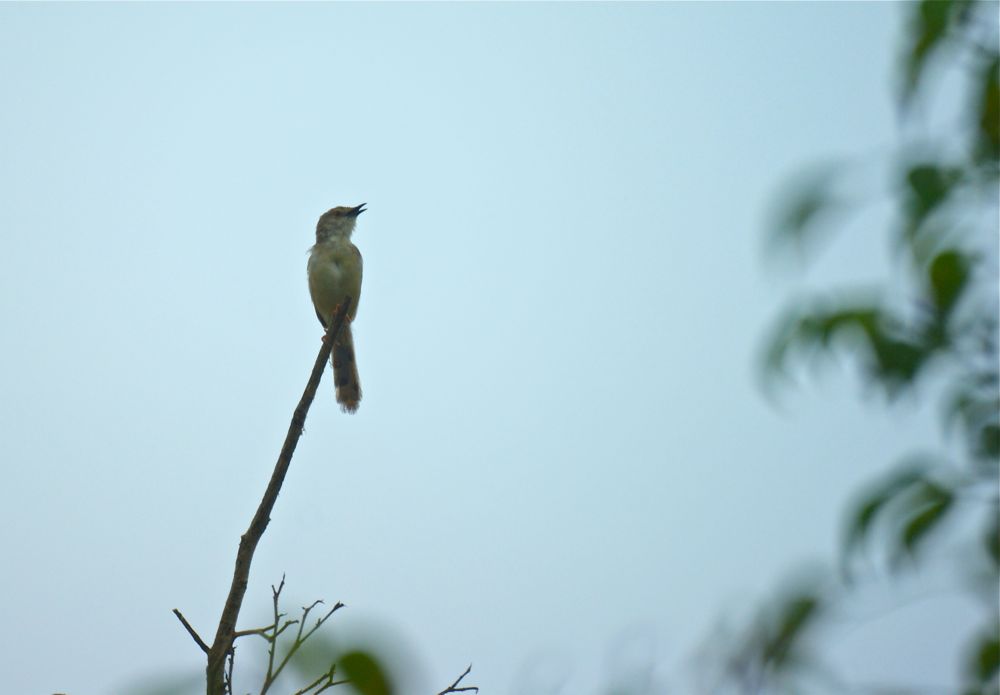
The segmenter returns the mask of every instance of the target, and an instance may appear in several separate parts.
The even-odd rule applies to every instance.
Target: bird
[[[351,303],[343,324],[335,339],[331,354],[337,402],[345,413],[356,413],[361,400],[361,390],[356,361],[351,325],[356,315],[361,290],[363,263],[361,253],[351,240],[358,216],[365,211],[365,203],[354,207],[337,206],[321,215],[316,225],[316,242],[310,249],[307,267],[308,286],[317,317],[324,328],[328,328],[335,312],[348,297]]]

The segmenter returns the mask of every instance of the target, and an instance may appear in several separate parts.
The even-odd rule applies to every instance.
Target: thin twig
[[[471,691],[477,693],[479,692],[479,688],[475,686],[467,686],[459,687],[459,685],[464,678],[471,672],[471,663],[467,668],[449,687],[437,694],[438,695],[447,695],[448,693],[467,692]]]
[[[265,639],[269,641],[268,656],[268,663],[263,684],[261,688],[261,695],[266,695],[267,691],[274,679],[274,660],[277,648],[277,640],[278,636],[285,628],[289,627],[292,623],[288,622],[279,630],[278,625],[283,615],[279,611],[279,598],[285,583],[285,577],[283,573],[282,579],[277,588],[272,584],[273,624],[273,632],[270,636],[264,635]]]
[[[173,612],[177,617],[190,635],[202,650],[207,654],[209,653],[210,649],[206,643],[202,639],[185,618],[179,610],[175,608]]]
[[[252,634],[259,635],[268,642],[267,653],[267,669],[260,690],[260,695],[266,695],[300,647],[336,612],[345,606],[339,600],[324,616],[316,619],[316,624],[306,631],[306,623],[309,619],[309,613],[317,606],[321,605],[324,601],[314,601],[307,606],[302,606],[302,617],[297,620],[288,620],[278,629],[278,624],[285,615],[278,608],[281,591],[285,585],[285,578],[281,577],[281,582],[277,587],[271,586],[272,603],[274,607],[274,624],[255,630],[242,630],[235,635]],[[278,652],[278,636],[293,624],[299,626],[286,653],[275,667],[275,656]],[[313,689],[322,686],[318,693],[330,687],[337,664],[331,664],[328,671],[294,695],[303,695]]]
[[[321,346],[305,389],[295,409],[280,453],[270,480],[259,505],[247,530],[241,537],[230,590],[224,606],[214,640],[208,651],[206,674],[208,695],[225,695],[225,661],[235,639],[237,621],[248,584],[250,568],[256,547],[265,531],[299,439],[303,431],[306,417],[323,374],[327,367],[336,337],[342,328],[353,299],[348,297],[339,307],[329,324],[325,339]]]
[[[320,676],[311,683],[303,688],[292,694],[295,695],[305,695],[315,688],[317,688],[322,685],[322,689],[315,691],[318,693],[325,689],[329,688],[334,683],[333,679],[336,671],[336,666],[334,663],[327,672]],[[346,683],[348,681],[345,680],[340,682]]]
[[[268,642],[268,664],[259,695],[266,695],[297,651],[337,610],[345,606],[340,601],[322,617],[318,619],[313,627],[306,631],[306,624],[310,612],[317,606],[323,604],[323,600],[317,600],[308,606],[303,606],[301,619],[287,621],[278,629],[277,625],[286,614],[279,612],[279,598],[284,585],[284,577],[278,587],[272,586],[274,624],[264,629],[244,632],[259,635]],[[298,628],[289,649],[275,668],[275,658],[278,648],[278,636],[288,628],[297,624]],[[324,690],[332,680],[335,666],[332,665],[330,670],[300,692],[305,693],[327,681]]]
[[[331,681],[323,686],[323,687],[316,691],[314,695],[318,695],[328,689],[339,685],[343,685],[349,683],[349,679],[344,679],[336,681]]]
[[[321,618],[317,619],[316,623],[313,627],[303,634],[303,630],[305,626],[308,613],[317,605],[322,603],[322,601],[316,601],[311,605],[303,608],[303,614],[299,626],[298,632],[293,643],[274,672],[273,681],[282,671],[305,641],[317,630],[338,610],[344,607],[344,603],[338,602]]]
[[[320,686],[323,682],[331,677],[329,673],[325,673],[313,681],[313,682],[301,689],[296,691],[292,695],[305,695],[315,688]]]

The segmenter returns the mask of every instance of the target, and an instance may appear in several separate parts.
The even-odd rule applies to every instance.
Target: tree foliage
[[[810,659],[809,641],[832,609],[850,600],[858,569],[879,557],[890,574],[917,573],[949,561],[938,551],[944,546],[963,549],[963,572],[976,579],[956,589],[975,593],[984,609],[982,623],[967,637],[965,662],[958,665],[965,695],[997,695],[1000,658],[997,594],[1000,577],[1000,377],[998,373],[998,184],[1000,180],[1000,52],[998,48],[996,3],[953,0],[925,0],[907,7],[909,26],[903,53],[899,107],[903,121],[914,121],[935,99],[933,74],[966,85],[960,123],[915,146],[904,144],[889,162],[895,177],[891,194],[899,219],[888,234],[906,277],[890,291],[863,292],[850,288],[796,299],[768,340],[765,373],[775,383],[792,371],[835,356],[845,356],[859,366],[867,382],[893,399],[908,393],[920,398],[936,392],[942,405],[942,451],[911,453],[872,480],[848,505],[841,556],[843,582],[833,589],[816,584],[783,593],[758,616],[733,647],[727,661],[730,689],[746,692],[782,692],[793,682],[796,693],[811,689],[802,685],[803,668],[829,686],[832,677]],[[837,192],[853,173],[849,165],[823,170],[786,198],[772,238],[775,245],[815,251],[818,241],[836,231],[838,222],[861,211]],[[978,526],[978,539],[967,539],[969,527]]]

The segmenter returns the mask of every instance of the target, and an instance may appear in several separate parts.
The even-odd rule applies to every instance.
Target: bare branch
[[[448,693],[469,692],[479,692],[479,688],[475,686],[460,686],[461,681],[471,672],[471,663],[464,672],[449,686],[444,690],[436,695],[447,695]]]
[[[283,616],[279,611],[279,598],[285,583],[285,574],[277,587],[272,585],[272,595],[273,615],[274,619],[273,626],[274,633],[271,636],[263,635],[269,641],[268,654],[268,664],[261,690],[261,695],[266,695],[267,691],[274,679],[274,662],[277,646],[277,639],[281,631],[293,624],[288,621],[279,631],[278,624]]]
[[[266,638],[267,631],[272,630],[273,626],[270,625],[265,627],[251,629],[239,630],[234,633],[234,640],[242,637],[258,635]]]
[[[209,653],[210,649],[185,618],[179,610],[175,608],[173,612],[177,617],[190,635],[202,650],[207,654]]]
[[[272,600],[274,623],[264,628],[237,632],[236,635],[257,634],[268,642],[268,663],[259,695],[266,695],[297,651],[337,610],[345,606],[339,601],[307,630],[306,626],[310,612],[318,606],[323,604],[323,600],[317,600],[307,606],[303,606],[301,618],[294,620],[286,620],[279,629],[278,624],[286,614],[280,612],[279,602],[285,581],[283,576],[281,583],[276,587],[272,585]],[[278,637],[291,625],[299,625],[288,650],[275,666],[275,660],[278,650]],[[317,687],[328,688],[333,681],[334,665],[329,670],[300,692],[304,694]]]
[[[305,389],[295,409],[280,453],[270,480],[259,505],[246,532],[241,536],[230,591],[225,603],[214,640],[209,650],[206,670],[208,695],[226,695],[225,666],[226,658],[232,648],[236,633],[236,625],[248,584],[251,563],[256,547],[265,531],[299,439],[303,431],[306,417],[323,374],[327,367],[336,337],[342,328],[353,300],[350,296],[341,304],[331,320]],[[202,641],[199,646],[205,647]]]

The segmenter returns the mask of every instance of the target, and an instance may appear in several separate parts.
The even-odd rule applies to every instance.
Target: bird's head
[[[320,217],[317,224],[316,233],[317,243],[338,236],[349,238],[354,229],[358,215],[365,211],[365,203],[354,207],[339,206],[329,210]]]

